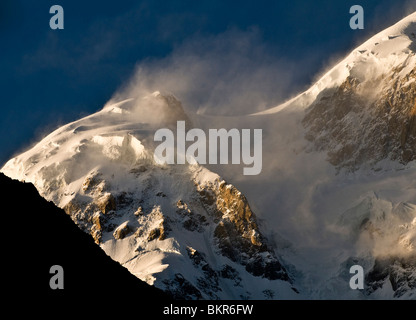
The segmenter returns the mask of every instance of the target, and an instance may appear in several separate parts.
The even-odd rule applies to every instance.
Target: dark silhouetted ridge
[[[160,290],[148,285],[137,278],[117,262],[113,261],[93,240],[91,236],[81,231],[64,211],[41,197],[33,185],[12,180],[0,173],[1,198],[0,209],[2,225],[2,284],[6,298],[6,307],[16,312],[27,312],[46,315],[53,310],[59,309],[62,315],[68,313],[84,315],[108,315],[114,311],[121,314],[131,313],[139,315],[144,312],[159,309],[167,303],[168,296]],[[49,269],[54,265],[61,265],[64,271],[64,290],[51,289],[49,283],[52,276]]]

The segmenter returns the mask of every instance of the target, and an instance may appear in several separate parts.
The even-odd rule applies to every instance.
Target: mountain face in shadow
[[[3,286],[7,303],[15,311],[20,311],[16,306],[22,305],[32,312],[36,310],[40,314],[47,314],[58,307],[63,314],[74,312],[84,314],[91,311],[94,315],[105,314],[128,304],[142,312],[149,308],[165,305],[170,297],[161,291],[142,282],[117,262],[113,261],[93,240],[90,236],[79,229],[65,212],[41,197],[33,185],[12,180],[0,173],[1,199],[1,209],[3,236],[2,252]],[[50,282],[55,285],[63,284],[63,289],[51,289]],[[57,265],[63,268],[63,273],[50,268]],[[62,281],[58,281],[62,273]]]

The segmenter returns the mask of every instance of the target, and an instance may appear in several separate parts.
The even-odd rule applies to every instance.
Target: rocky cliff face
[[[215,213],[217,222],[214,232],[214,237],[221,254],[233,261],[244,265],[247,271],[256,276],[261,276],[271,280],[281,279],[280,280],[290,281],[288,273],[273,253],[273,249],[267,244],[267,239],[261,234],[254,214],[251,209],[247,200],[234,186],[222,181],[213,185],[211,184],[207,187],[198,186],[198,191],[201,196],[205,208]]]
[[[400,256],[393,256],[376,259],[372,268],[366,276],[365,282],[366,286],[366,294],[371,295],[375,293],[383,287],[390,287],[393,292],[393,298],[399,298],[403,297],[410,298],[414,298],[412,294],[416,289],[416,256],[414,254],[406,257]]]
[[[82,189],[64,208],[67,214],[85,231],[91,234],[97,244],[102,244],[105,249],[111,243],[116,260],[125,265],[132,273],[141,272],[140,278],[151,283],[155,280],[157,285],[177,298],[194,299],[210,298],[217,299],[224,296],[221,282],[229,282],[240,289],[244,289],[245,298],[253,294],[244,281],[247,276],[286,282],[291,287],[292,279],[262,233],[246,198],[232,185],[214,175],[212,180],[200,180],[201,175],[211,174],[206,169],[200,168],[190,172],[183,171],[181,175],[188,178],[181,182],[176,182],[177,187],[190,189],[186,193],[182,193],[181,197],[170,189],[165,175],[180,178],[175,169],[167,168],[163,169],[148,163],[130,171],[131,179],[135,179],[141,187],[136,190],[124,190],[116,191],[110,180],[105,180],[105,176],[94,171],[83,180]],[[162,261],[172,254],[181,256],[181,269],[188,268],[186,273],[175,272],[173,278],[162,276],[163,280],[158,282],[158,275],[138,268],[141,264],[140,260],[155,253],[162,254]],[[121,258],[114,248],[120,247],[119,251],[124,250],[122,241],[128,241],[132,252],[125,252],[126,257]],[[186,240],[179,239],[177,234],[186,235]]]
[[[406,164],[416,159],[416,128],[415,124],[416,100],[416,63],[415,40],[416,24],[412,19],[413,14],[397,24],[373,37],[353,52],[320,81],[324,83],[327,78],[336,77],[330,86],[325,86],[307,106],[303,124],[307,131],[306,138],[313,143],[315,149],[327,152],[328,160],[336,167],[354,171],[365,165],[374,169],[377,163],[386,159]]]
[[[353,171],[357,170],[364,164],[374,165],[381,160],[388,159],[405,164],[416,159],[416,67],[404,75],[400,76],[404,65],[379,78],[373,84],[375,88],[364,88],[367,84],[354,77],[350,76],[337,88],[329,92],[323,92],[317,100],[307,111],[303,124],[308,129],[306,138],[314,143],[315,148],[327,152],[329,161],[338,168],[346,168]]]

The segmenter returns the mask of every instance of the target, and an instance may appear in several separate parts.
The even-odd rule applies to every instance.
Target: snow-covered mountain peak
[[[162,128],[175,129],[177,120],[183,120],[192,126],[179,100],[170,94],[155,92],[119,101],[111,101],[100,111],[55,130],[30,149],[7,162],[1,171],[13,178],[33,183],[42,196],[58,205],[112,257],[141,279],[171,293],[176,297],[190,299],[210,298],[215,299],[323,298],[415,297],[415,235],[416,75],[415,50],[413,36],[416,14],[412,14],[394,26],[374,36],[329,71],[310,89],[283,105],[256,116],[240,117],[212,117],[192,115],[193,125],[206,130],[212,128],[263,128],[263,171],[257,176],[242,176],[240,168],[233,164],[202,167],[198,165],[160,165],[153,160],[155,130]],[[349,284],[349,266],[361,264],[366,272],[366,291],[351,291]]]
[[[392,167],[387,162],[391,161],[406,165],[416,159],[416,119],[415,115],[416,101],[415,91],[416,87],[416,13],[413,13],[393,26],[379,33],[353,51],[350,55],[321,78],[305,95],[312,99],[303,104],[305,115],[302,122],[306,130],[306,138],[313,143],[313,149],[327,152],[329,162],[338,168],[353,171],[366,167],[378,170]],[[326,85],[327,80],[330,85]]]
[[[116,102],[112,99],[105,105],[101,111],[104,113],[108,113],[123,114],[133,122],[145,123],[162,127],[163,125],[170,126],[180,119],[190,123],[181,103],[173,94],[167,92],[162,94],[159,90],[154,92],[134,98],[129,98]]]
[[[32,148],[7,162],[1,171],[12,178],[34,183],[41,195],[66,211],[81,229],[91,234],[94,239],[114,260],[118,261],[141,279],[181,298],[264,298],[264,289],[294,298],[297,294],[290,275],[262,232],[245,196],[232,185],[226,182],[218,175],[199,165],[158,165],[153,158],[155,130],[175,124],[179,120],[189,121],[181,104],[174,96],[155,93],[140,98],[130,99],[114,104],[109,104],[96,113],[55,130]],[[263,283],[260,287],[253,284]]]
[[[258,113],[256,115],[277,113],[287,108],[304,109],[311,105],[323,91],[338,87],[349,77],[358,78],[360,82],[371,81],[399,66],[406,65],[401,71],[401,75],[409,73],[416,60],[415,56],[416,48],[416,13],[412,13],[392,26],[380,32],[355,49],[345,58],[335,66],[328,71],[306,91],[300,94],[280,105]]]

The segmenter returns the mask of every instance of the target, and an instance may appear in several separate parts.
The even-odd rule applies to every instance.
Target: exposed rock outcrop
[[[400,76],[400,69],[392,70],[391,73],[379,78],[373,85],[372,92],[368,85],[351,76],[347,78],[343,84],[333,91],[323,92],[307,111],[303,123],[307,130],[306,138],[314,143],[315,149],[327,152],[329,162],[338,168],[347,168],[353,171],[358,169],[363,164],[373,165],[384,159],[394,160],[405,164],[416,159],[416,67],[404,76]]]

